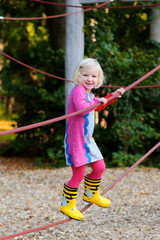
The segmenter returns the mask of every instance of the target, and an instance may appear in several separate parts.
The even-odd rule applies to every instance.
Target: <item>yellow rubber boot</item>
[[[71,218],[78,220],[82,220],[84,217],[82,213],[77,209],[76,204],[76,200],[78,188],[74,188],[70,187],[65,184],[64,185],[63,194],[62,198],[62,202],[60,207],[60,211],[65,214]]]
[[[101,179],[91,179],[87,177],[85,177],[84,180],[84,191],[83,200],[89,202],[94,203],[99,206],[104,207],[109,207],[111,203],[109,199],[102,197],[99,193],[99,189],[101,181]]]

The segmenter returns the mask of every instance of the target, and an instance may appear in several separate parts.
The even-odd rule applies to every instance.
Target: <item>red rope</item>
[[[82,6],[84,5],[80,6],[74,5],[64,4],[52,2],[37,0],[32,0],[32,1],[40,3],[52,5],[56,6],[67,7],[82,8],[91,8],[95,9],[97,7],[95,6]],[[145,5],[129,6],[116,6],[112,7],[114,6],[98,7],[101,9],[107,9],[105,8],[114,9],[123,9],[136,8],[151,7],[155,7],[160,6],[160,4],[147,4],[149,5]]]
[[[54,74],[47,73],[43,71],[39,70],[28,65],[10,56],[4,52],[0,50],[0,54],[1,54],[6,57],[12,60],[13,61],[14,61],[21,65],[37,72],[41,73],[50,77],[51,77],[62,80],[70,82],[74,82],[72,81],[58,76],[52,75]]]
[[[149,72],[139,79],[127,87],[126,86],[125,91],[127,91],[134,87],[134,86],[138,84],[145,79],[151,75],[156,71],[159,69],[160,69],[160,65],[158,66]]]
[[[159,142],[141,158],[133,165],[126,171],[116,180],[100,194],[103,195],[107,192],[112,188],[128,174],[137,166],[146,158],[154,151],[160,146],[160,142]],[[48,225],[32,229],[26,230],[27,231],[17,233],[3,237],[0,238],[0,240],[4,240],[9,239],[20,236],[31,233],[47,229],[51,227],[53,227],[64,223],[72,220],[71,218],[67,218],[67,219],[56,222]],[[81,211],[82,213],[88,209],[93,203],[88,203]]]
[[[80,6],[78,7],[85,8],[87,9],[79,11],[74,12],[61,14],[57,15],[48,16],[44,17],[37,17],[25,18],[27,17],[23,18],[16,18],[6,17],[0,16],[0,20],[14,20],[12,21],[19,20],[24,20],[22,21],[29,20],[36,20],[49,19],[63,17],[79,13],[90,11],[94,9],[102,9],[107,8],[114,9],[118,9],[123,8],[121,9],[136,8],[149,7],[153,7],[160,6],[160,4],[141,5],[137,6],[125,6],[109,7],[104,7],[102,6],[106,5],[110,3],[110,0],[102,4],[100,4],[97,6]],[[66,6],[70,7],[69,6],[75,7],[77,6],[71,5],[60,4],[59,6]],[[53,3],[51,4],[57,5],[59,4]],[[41,2],[46,3],[48,2],[38,1]]]
[[[0,132],[0,136],[6,135],[8,134],[20,132],[35,128],[49,124],[63,120],[67,118],[69,118],[73,116],[78,115],[82,113],[95,108],[102,104],[100,103],[98,103],[94,105],[84,109],[68,114],[64,115],[63,116],[52,119],[37,123],[26,126],[21,127],[5,131]],[[155,72],[160,69],[160,65],[157,66],[157,67],[153,69],[142,77],[127,87],[125,88],[125,92],[129,90],[151,75]],[[109,97],[108,100],[109,101],[113,99],[118,97],[119,95],[118,93],[113,96]]]
[[[51,4],[59,6],[74,7],[85,8],[87,9],[75,12],[67,13],[56,15],[48,16],[44,17],[40,17],[22,18],[16,18],[6,17],[0,16],[0,20],[13,20],[11,21],[20,20],[24,20],[22,21],[29,20],[34,20],[51,19],[56,18],[63,17],[79,13],[84,12],[86,12],[95,9],[103,9],[107,8],[112,9],[127,9],[132,8],[153,7],[160,6],[160,4],[151,4],[147,5],[131,6],[124,6],[110,7],[112,6],[106,7],[102,7],[105,5],[110,3],[110,1],[107,2],[103,4],[101,4],[97,6],[78,6],[62,4],[47,2],[42,1],[34,0],[35,2],[39,2]]]
[[[75,14],[89,11],[93,10],[92,8],[88,8],[86,9],[74,12],[67,13],[63,14],[56,15],[43,17],[23,18],[19,18],[3,17],[1,15],[0,20],[37,20],[46,19],[57,18],[71,15]],[[111,1],[112,0],[108,0],[107,2],[100,4],[94,7],[96,8],[97,8],[97,9],[110,3]]]
[[[65,81],[69,82],[73,82],[72,80],[68,80],[68,79],[57,76],[43,71],[37,69],[22,62],[12,57],[4,52],[0,50],[0,54],[1,54],[6,57],[13,61],[14,61],[23,66],[35,71],[43,74],[50,77]],[[160,84],[155,85],[141,86],[136,86],[132,88],[155,88],[160,87]],[[127,86],[113,86],[107,85],[103,85],[100,87],[109,88],[117,88],[124,87],[124,88]]]
[[[137,89],[150,88],[159,88],[160,86],[160,84],[157,84],[153,85],[141,86],[137,86],[133,87],[133,89]],[[126,86],[113,86],[107,85],[103,85],[100,87],[109,88],[120,88],[121,87],[126,88]]]
[[[85,109],[81,110],[65,115],[63,115],[63,116],[52,119],[37,123],[26,126],[21,127],[10,130],[0,132],[0,136],[2,136],[8,134],[20,132],[35,128],[43,126],[49,124],[57,122],[65,119],[80,114],[84,112],[95,108],[99,106],[100,105],[102,104],[98,103]]]
[[[101,193],[102,196],[112,188],[120,181],[128,174],[137,166],[146,158],[154,151],[159,147],[160,147],[160,142],[159,142],[141,158],[133,165],[126,171],[116,180]],[[92,204],[93,203],[89,203],[88,205],[84,207],[81,211],[82,212],[86,211]]]

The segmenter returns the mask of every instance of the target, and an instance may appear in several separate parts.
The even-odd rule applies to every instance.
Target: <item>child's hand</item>
[[[102,97],[100,99],[99,97],[100,103],[102,103],[103,105],[107,104],[108,100],[106,98]]]
[[[122,87],[118,89],[113,93],[115,94],[119,93],[120,95],[119,94],[118,98],[121,98],[121,95],[123,95],[125,91],[126,90]]]

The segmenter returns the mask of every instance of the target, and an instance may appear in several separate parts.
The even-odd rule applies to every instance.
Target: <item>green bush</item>
[[[128,86],[154,68],[160,64],[160,44],[154,41],[149,41],[149,26],[151,18],[151,14],[149,9],[130,9],[125,15],[124,10],[117,11],[115,10],[109,10],[109,15],[103,10],[95,10],[94,17],[91,12],[86,13],[87,17],[85,20],[85,34],[86,56],[94,57],[98,59],[104,71],[106,78],[106,84]],[[130,166],[140,156],[141,156],[151,149],[160,140],[160,126],[159,122],[160,116],[159,105],[160,107],[159,89],[153,88],[148,89],[134,89],[127,92],[108,109],[109,113],[107,118],[104,111],[99,114],[100,122],[102,118],[105,118],[107,125],[107,129],[101,127],[96,124],[95,135],[96,141],[104,156],[107,166]],[[143,163],[147,166],[159,167],[159,148]],[[143,86],[153,84],[159,84],[160,72],[159,70],[138,85]],[[101,96],[106,95],[112,90],[106,89],[99,89],[96,93]]]

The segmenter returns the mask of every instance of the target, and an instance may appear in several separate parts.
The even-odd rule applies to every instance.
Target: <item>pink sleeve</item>
[[[86,91],[84,87],[80,85],[78,85],[75,89],[73,96],[73,99],[76,111],[81,110],[94,105],[98,103],[99,103],[99,99],[98,98],[94,98],[94,99],[88,102],[87,101],[86,95]],[[93,109],[89,110],[86,112],[82,113],[82,115],[84,115],[89,112],[93,111],[96,107]]]

